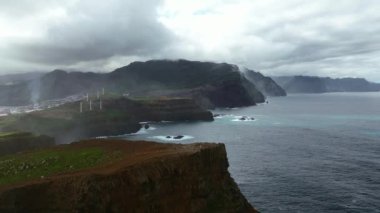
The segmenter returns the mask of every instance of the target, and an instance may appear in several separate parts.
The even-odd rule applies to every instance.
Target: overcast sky
[[[342,77],[346,76],[361,77],[380,82],[380,4],[378,0],[317,0],[313,1],[301,0],[126,0],[109,0],[105,1],[79,0],[0,0],[0,73],[5,73],[46,70],[58,68],[88,71],[109,71],[137,60],[162,59],[185,59],[233,63],[263,72],[268,75],[288,75],[297,74]]]

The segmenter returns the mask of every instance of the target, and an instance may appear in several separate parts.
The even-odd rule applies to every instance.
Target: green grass
[[[2,157],[0,159],[0,185],[6,185],[29,180],[44,178],[54,174],[79,170],[81,169],[93,167],[110,161],[119,159],[121,156],[121,152],[107,152],[99,148],[81,148],[83,149],[69,150],[46,150]]]
[[[20,134],[17,132],[0,132],[0,138],[3,137],[7,137],[14,136]]]
[[[10,124],[11,123],[13,123],[17,121],[19,117],[19,115],[11,115],[9,116],[5,116],[0,118],[0,127],[3,127]]]
[[[37,137],[31,133],[27,132],[19,132],[15,131],[13,132],[0,132],[0,141],[6,141],[12,139],[31,139]]]

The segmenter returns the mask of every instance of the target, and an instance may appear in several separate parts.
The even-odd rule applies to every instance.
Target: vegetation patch
[[[94,148],[84,148],[72,150],[73,149],[65,150],[45,150],[21,154],[6,156],[0,158],[0,185],[6,185],[29,180],[40,178],[42,179],[54,174],[76,171],[81,169],[90,168],[105,163],[120,159],[121,157],[121,152],[117,151],[111,152],[96,147]]]
[[[17,136],[20,134],[17,132],[0,132],[0,140],[1,138],[5,138]]]

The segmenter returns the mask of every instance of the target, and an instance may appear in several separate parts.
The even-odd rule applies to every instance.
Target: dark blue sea
[[[380,93],[331,93],[327,94],[304,94],[290,95],[286,97],[270,98],[269,103],[251,107],[232,109],[215,109],[214,113],[225,114],[211,122],[169,123],[152,124],[150,129],[142,131],[135,135],[124,136],[129,139],[138,139],[153,140],[168,143],[216,142],[225,143],[230,164],[230,172],[244,194],[253,206],[262,212],[380,212]],[[181,141],[165,138],[169,135],[185,135]],[[249,116],[254,117],[255,121],[239,121],[240,116]]]

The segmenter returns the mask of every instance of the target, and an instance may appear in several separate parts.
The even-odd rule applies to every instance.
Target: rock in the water
[[[177,136],[175,136],[174,139],[179,140],[177,139],[181,139],[185,136],[179,135]]]
[[[251,121],[256,120],[252,117],[246,116],[242,116],[238,119],[241,121]]]
[[[166,136],[167,139],[170,139],[172,137],[170,136]]]
[[[213,114],[213,117],[216,118],[222,117],[226,115],[224,114]]]
[[[144,127],[145,129],[149,129],[150,128],[149,124],[145,124]]]

